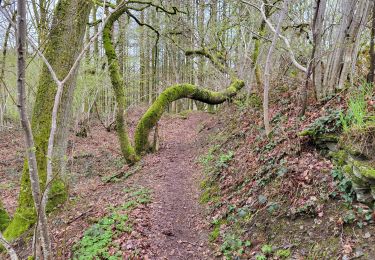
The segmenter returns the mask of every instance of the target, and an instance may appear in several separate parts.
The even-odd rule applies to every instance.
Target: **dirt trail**
[[[196,161],[200,146],[201,135],[197,132],[200,126],[211,117],[201,113],[193,113],[187,120],[181,119],[168,119],[162,124],[161,131],[162,147],[158,153],[149,155],[144,159],[145,164],[141,172],[137,173],[139,180],[133,180],[135,184],[139,184],[150,188],[153,192],[153,201],[150,206],[149,219],[149,228],[146,234],[152,257],[158,259],[211,259],[209,247],[207,243],[208,239],[208,232],[205,228],[204,208],[198,203],[199,191],[199,181],[202,175]]]

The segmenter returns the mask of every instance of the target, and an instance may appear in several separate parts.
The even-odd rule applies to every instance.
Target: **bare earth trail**
[[[203,123],[210,120],[210,115],[199,113],[192,113],[186,120],[176,118],[166,119],[161,126],[161,149],[155,154],[150,154],[144,158],[144,165],[141,171],[136,174],[134,179],[128,181],[152,189],[153,199],[149,209],[149,226],[146,235],[152,254],[151,258],[160,259],[211,259],[208,243],[208,232],[205,228],[204,208],[199,203],[199,182],[202,176],[196,161],[200,148],[202,133],[198,133]]]

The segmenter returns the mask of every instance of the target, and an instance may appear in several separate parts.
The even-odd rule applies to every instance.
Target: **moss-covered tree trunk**
[[[88,0],[60,0],[55,8],[53,20],[45,49],[45,56],[55,71],[59,78],[65,78],[80,52],[83,44],[83,39],[88,18],[92,6],[92,2]],[[51,76],[46,66],[43,66],[38,85],[35,104],[33,109],[32,122],[31,121],[35,144],[39,175],[42,189],[44,190],[46,178],[46,158],[51,122],[52,109],[56,92],[56,85]],[[18,207],[12,220],[4,233],[6,239],[11,240],[19,236],[35,223],[36,217],[30,186],[30,181],[28,173],[28,164],[25,160],[24,168],[21,179],[21,184]],[[70,123],[73,93],[75,88],[76,77],[74,75],[66,84],[64,90],[58,115],[58,123],[59,127],[56,134],[54,159],[55,163],[56,174],[61,173],[65,169],[66,160],[64,159],[67,145],[67,131]],[[52,185],[50,195],[50,201],[47,209],[50,210],[57,205],[65,200],[67,196],[65,185],[61,177],[56,178]]]
[[[135,134],[135,149],[137,154],[141,154],[148,150],[149,148],[148,138],[151,131],[155,126],[161,117],[166,108],[168,107],[171,102],[176,101],[183,98],[187,98],[203,102],[210,105],[219,104],[224,102],[237,94],[238,91],[243,88],[244,82],[235,78],[229,87],[223,91],[219,92],[216,92],[200,88],[194,85],[188,84],[181,84],[169,87],[162,92],[140,120],[137,126]]]
[[[103,31],[103,39],[105,52],[108,60],[108,66],[113,90],[115,94],[116,101],[118,106],[116,116],[116,129],[120,144],[121,151],[127,163],[131,164],[136,161],[136,157],[134,149],[129,140],[128,133],[127,124],[125,118],[126,100],[124,88],[124,84],[123,79],[120,73],[120,69],[119,62],[117,58],[113,42],[113,31],[112,31],[114,22],[118,20],[125,10],[122,8],[118,8],[109,18],[107,22]]]

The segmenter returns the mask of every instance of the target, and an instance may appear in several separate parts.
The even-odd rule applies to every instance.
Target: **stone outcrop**
[[[335,118],[338,118],[334,115],[320,118],[306,129],[300,133],[300,136],[308,136],[315,145],[321,149],[327,149],[329,155],[335,163],[341,170],[347,179],[351,180],[353,189],[356,194],[357,200],[364,203],[373,203],[375,200],[375,124],[372,120],[361,127],[353,127],[343,132],[339,126],[339,122],[332,124]],[[326,123],[330,125],[337,125],[336,130],[327,126],[328,132],[324,131]]]

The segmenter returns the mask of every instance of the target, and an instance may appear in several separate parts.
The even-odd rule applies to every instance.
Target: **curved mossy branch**
[[[124,89],[124,83],[120,73],[120,69],[114,46],[112,39],[113,32],[112,31],[113,25],[126,10],[126,6],[121,6],[115,11],[114,11],[108,19],[103,31],[103,43],[105,51],[108,61],[108,67],[112,85],[118,107],[118,110],[116,116],[116,129],[120,144],[121,151],[127,163],[131,164],[135,162],[137,158],[134,149],[131,144],[129,139],[126,121],[124,116],[126,105],[126,101]]]
[[[194,85],[188,84],[180,84],[172,86],[164,90],[141,118],[137,126],[135,134],[135,149],[137,154],[143,154],[148,148],[148,137],[150,132],[160,119],[164,111],[168,106],[172,102],[183,98],[187,98],[203,102],[210,105],[219,104],[224,102],[237,94],[239,90],[244,87],[244,82],[241,80],[235,79],[228,88],[220,92],[216,92],[200,88]]]

